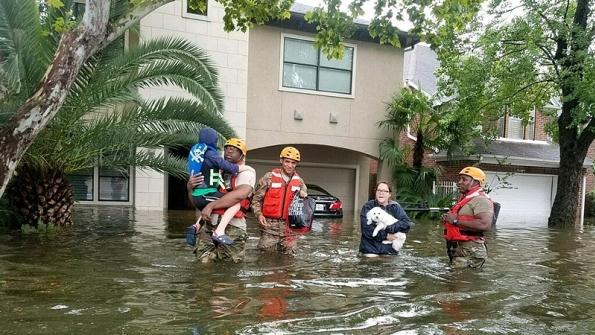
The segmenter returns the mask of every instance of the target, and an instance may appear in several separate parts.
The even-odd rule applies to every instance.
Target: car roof
[[[306,187],[309,189],[311,189],[319,191],[330,195],[330,193],[323,188],[317,185],[313,184],[306,184]]]

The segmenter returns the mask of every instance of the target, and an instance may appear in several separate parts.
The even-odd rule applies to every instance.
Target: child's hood
[[[218,137],[217,133],[214,129],[207,127],[200,129],[199,136],[199,143],[203,143],[216,148],[217,147],[217,143]]]

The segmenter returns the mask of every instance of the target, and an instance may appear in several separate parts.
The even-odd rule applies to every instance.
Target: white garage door
[[[547,175],[516,174],[506,177],[505,173],[487,172],[487,178],[486,182],[497,188],[488,195],[494,200],[498,202],[502,205],[498,219],[498,225],[508,225],[516,223],[529,223],[539,225],[546,224],[555,195],[557,176]],[[498,180],[497,176],[506,180],[511,185],[504,185],[501,181],[498,185]]]
[[[355,190],[355,169],[351,168],[308,166],[298,166],[297,171],[307,184],[315,184],[323,188],[333,195],[339,198],[342,202],[345,211],[353,211]],[[266,172],[270,171],[274,168],[280,167],[278,163],[246,162],[255,169],[258,179],[263,176]]]

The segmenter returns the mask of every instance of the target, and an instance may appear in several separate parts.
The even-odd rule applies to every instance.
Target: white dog
[[[399,221],[388,213],[379,207],[374,207],[368,211],[366,216],[368,225],[373,223],[377,224],[373,232],[372,236],[377,236],[378,232],[395,223]],[[387,240],[383,241],[384,244],[392,244],[393,249],[399,251],[402,247],[406,239],[406,234],[399,232],[395,234],[395,239],[391,241]]]

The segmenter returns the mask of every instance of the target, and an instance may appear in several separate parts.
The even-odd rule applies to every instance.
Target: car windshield
[[[330,194],[326,191],[317,185],[307,184],[306,186],[308,190],[308,195],[313,196],[329,196]]]

